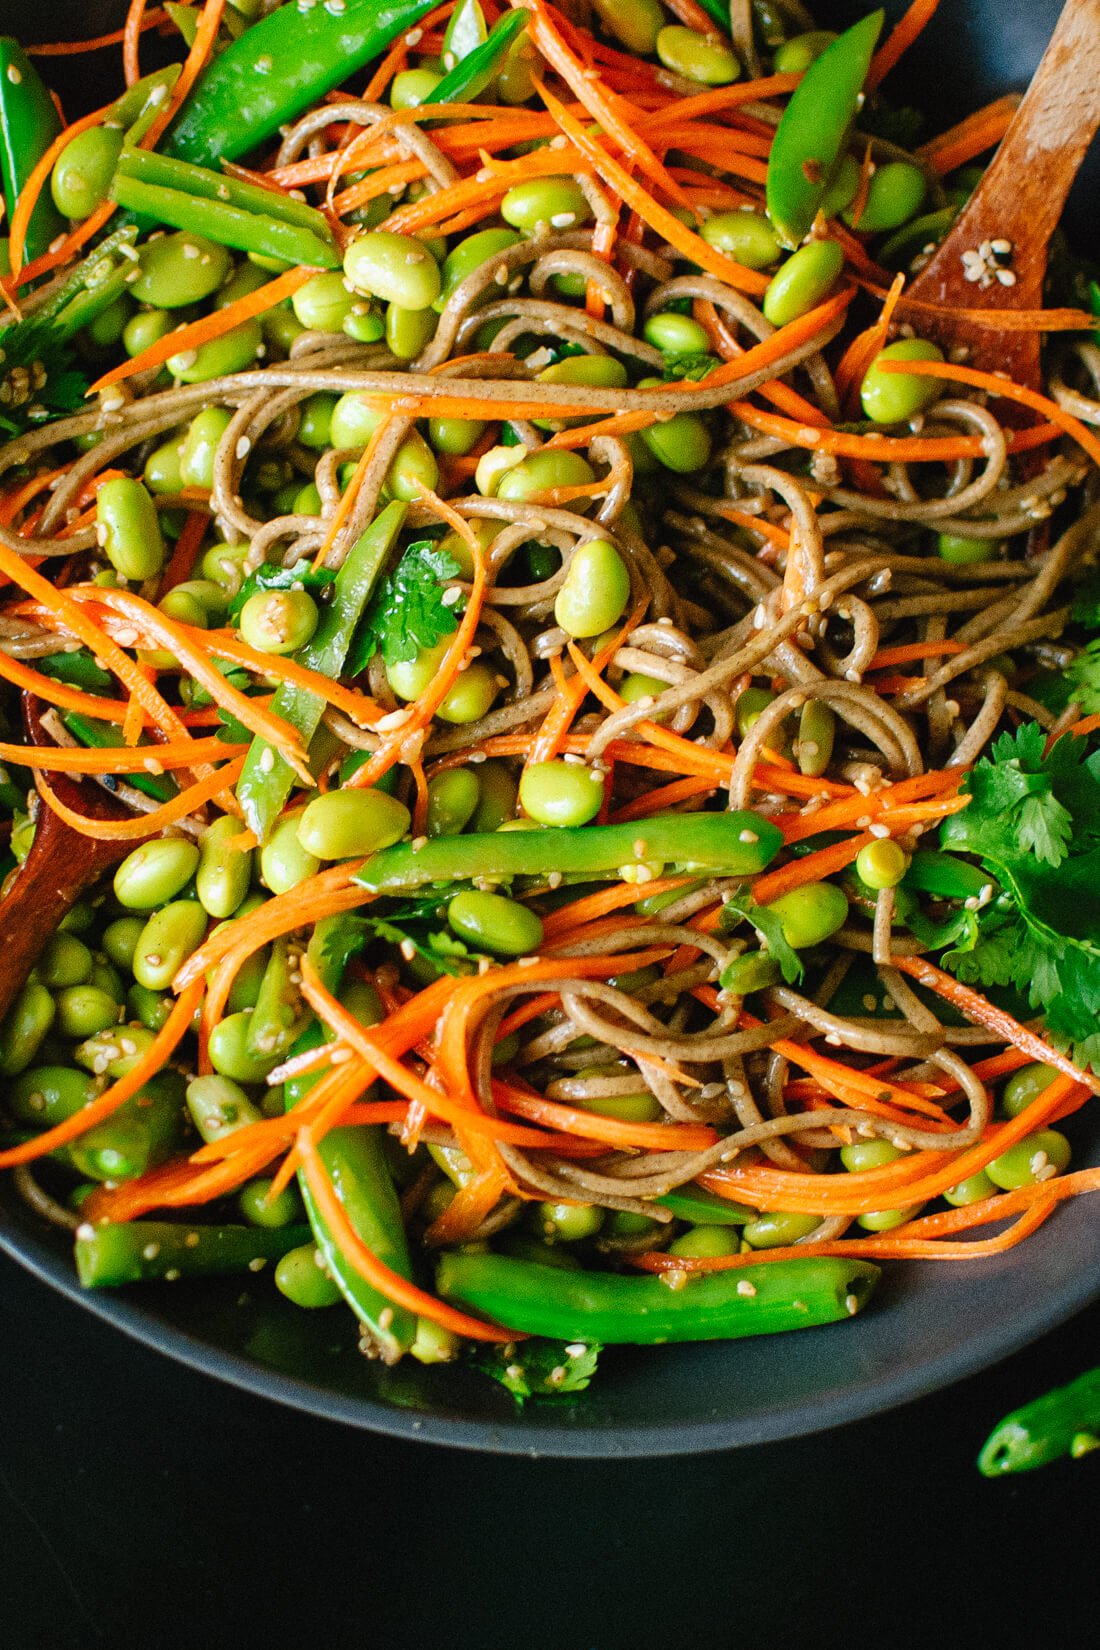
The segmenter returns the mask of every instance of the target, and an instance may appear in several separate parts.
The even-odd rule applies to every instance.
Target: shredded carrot
[[[703,1124],[648,1123],[632,1122],[548,1100],[532,1090],[494,1078],[492,1085],[493,1096],[499,1108],[538,1123],[626,1150],[638,1149],[658,1152],[675,1150],[704,1151],[719,1138],[715,1130]]]
[[[108,104],[84,116],[64,129],[47,148],[33,168],[11,211],[9,238],[10,274],[3,283],[8,291],[22,283],[17,279],[23,270],[26,233],[35,207],[56,161],[64,148],[84,131],[102,124],[110,112],[113,105]]]
[[[157,833],[224,792],[236,782],[243,767],[244,757],[239,757],[183,790],[175,798],[152,811],[124,819],[102,819],[89,817],[69,808],[56,794],[45,779],[41,768],[37,768],[37,788],[44,801],[63,821],[81,834],[102,841],[140,841]],[[135,764],[131,753],[130,768]]]
[[[875,89],[920,35],[931,20],[938,8],[939,0],[911,0],[909,7],[894,27],[886,41],[875,54],[867,79],[867,87],[871,90]]]
[[[196,349],[231,331],[246,320],[269,311],[304,285],[316,272],[308,267],[297,267],[287,271],[262,287],[171,332],[137,355],[128,359],[100,377],[90,388],[89,394],[97,393],[134,375],[159,366],[178,353]]]
[[[229,744],[215,736],[204,740],[192,740],[130,748],[88,749],[38,745],[25,745],[0,742],[0,761],[13,762],[33,769],[91,774],[124,774],[143,767],[153,773],[192,765],[197,762],[235,757],[243,753],[248,747]]]
[[[122,44],[126,30],[119,29],[96,37],[81,40],[32,44],[24,48],[28,56],[55,57],[74,56]],[[165,21],[167,14],[161,6],[147,13],[141,21],[140,32],[146,32],[160,27]]]
[[[977,110],[960,122],[936,136],[917,150],[919,156],[930,163],[941,176],[950,173],[1001,141],[1019,105],[1020,94],[1008,94]]]
[[[565,678],[558,655],[552,655],[550,665],[559,692],[530,748],[529,763],[540,763],[549,760],[558,754],[580,707],[589,690],[588,681],[578,673],[570,679]],[[597,675],[601,674],[643,616],[646,604],[645,600],[639,602],[623,626],[593,657],[591,668]]]
[[[875,357],[887,343],[892,316],[904,287],[905,277],[903,272],[899,272],[886,295],[878,319],[868,328],[856,336],[844,351],[834,375],[839,399],[843,406],[849,403]]]
[[[430,1248],[464,1243],[470,1241],[506,1191],[506,1182],[497,1170],[489,1169],[473,1177],[458,1189],[445,1210],[433,1221],[424,1234],[424,1242]]]
[[[878,839],[869,830],[795,860],[775,871],[763,874],[753,883],[753,895],[759,904],[769,903],[795,888],[820,880],[842,869],[853,861],[864,846]]]
[[[779,415],[756,408],[752,403],[743,400],[732,403],[729,410],[742,422],[763,433],[778,437],[793,446],[829,453],[839,457],[866,459],[876,463],[948,462],[984,456],[983,439],[979,437],[895,437],[875,432],[859,434],[798,424]],[[1065,421],[1054,419],[1052,413],[1050,421],[1026,430],[1005,431],[1006,445],[1011,453],[1027,451],[1056,439]],[[883,370],[918,370],[927,366],[940,367],[936,362],[882,362]],[[961,370],[951,367],[951,374]]]
[[[141,73],[139,59],[140,36],[143,30],[148,0],[130,0],[122,37],[124,77],[127,87],[132,86],[139,80]]]
[[[213,53],[227,0],[205,0],[196,31],[195,37],[171,96],[142,139],[142,147],[153,149],[175,118]]]

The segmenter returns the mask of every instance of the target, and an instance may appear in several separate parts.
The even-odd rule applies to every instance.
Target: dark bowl
[[[0,1246],[41,1278],[126,1333],[204,1372],[275,1400],[359,1427],[471,1449],[564,1456],[641,1456],[707,1451],[808,1433],[880,1411],[967,1376],[1011,1353],[1089,1303],[1100,1293],[1100,1209],[1086,1198],[1067,1206],[1019,1251],[976,1263],[892,1269],[869,1310],[851,1325],[756,1341],[606,1353],[598,1381],[577,1399],[517,1408],[504,1392],[464,1368],[379,1367],[358,1356],[350,1313],[302,1313],[259,1284],[149,1287],[116,1294],[84,1294],[76,1284],[67,1240],[36,1222],[6,1183],[0,1187]],[[1060,10],[1056,0],[1006,6],[1002,0],[946,0],[907,64],[899,85],[941,125],[992,96],[1027,83]],[[52,0],[49,6],[0,0],[0,30],[32,40],[87,37],[119,25],[126,8],[119,0]],[[70,113],[99,98],[89,62],[103,79],[115,69],[111,53],[80,63],[55,59]],[[1073,216],[1078,243],[1095,250],[1098,235],[1086,206],[1088,184],[1078,188]],[[839,2],[819,7],[823,21],[847,21],[867,7]]]

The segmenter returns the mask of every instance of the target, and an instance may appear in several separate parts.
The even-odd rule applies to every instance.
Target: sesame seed
[[[759,838],[758,834],[749,829],[744,829],[739,834],[739,841],[746,844],[754,844],[758,842]]]
[[[889,837],[891,833],[889,827],[881,823],[870,824],[869,830],[869,834],[879,839],[884,839]]]
[[[750,1297],[756,1296],[757,1292],[756,1286],[747,1279],[742,1279],[737,1283],[736,1291],[739,1296]]]
[[[858,1312],[859,1306],[858,1298],[853,1292],[846,1295],[844,1304],[846,1312],[850,1315],[854,1315]]]
[[[248,436],[242,435],[237,442],[235,450],[235,455],[238,460],[244,460],[251,451],[252,443]]]

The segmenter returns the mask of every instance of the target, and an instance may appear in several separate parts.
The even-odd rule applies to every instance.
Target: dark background
[[[1095,1310],[986,1374],[884,1416],[811,1438],[704,1457],[616,1463],[495,1458],[393,1441],[296,1414],[210,1380],[142,1348],[0,1258],[0,1645],[18,1650],[219,1650],[223,1646],[496,1650],[624,1650],[666,1644],[679,1650],[871,1644],[894,1650],[964,1642],[970,1648],[1094,1644],[1099,1596],[1095,1550],[1100,1455],[998,1483],[981,1480],[972,1462],[988,1430],[1005,1411],[1100,1360]],[[946,0],[911,62],[947,120],[1028,75],[1054,22],[1057,0]],[[0,28],[38,37],[78,37],[115,24],[125,7],[93,0],[0,0]],[[1095,239],[1094,189],[1077,194],[1078,231]],[[88,91],[86,64],[67,68],[71,107]],[[861,4],[819,7],[831,17],[865,10]]]

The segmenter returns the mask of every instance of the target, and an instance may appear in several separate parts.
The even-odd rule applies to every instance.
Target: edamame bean
[[[157,838],[142,844],[130,852],[116,870],[113,885],[115,896],[126,909],[149,911],[174,899],[186,886],[197,869],[200,861],[200,850],[197,844],[188,838]]]
[[[386,488],[391,496],[404,502],[417,502],[425,486],[434,491],[439,485],[439,467],[435,455],[419,433],[413,431],[405,438],[391,462],[386,478]]]
[[[698,414],[681,411],[665,421],[648,427],[640,432],[641,439],[648,450],[664,467],[678,474],[689,474],[706,467],[712,449],[711,438],[705,421]]]
[[[548,1243],[564,1242],[569,1243],[583,1241],[595,1235],[603,1227],[604,1211],[596,1206],[582,1204],[543,1202],[534,1205],[530,1219],[534,1231]]]
[[[855,866],[857,874],[870,889],[881,890],[896,887],[908,869],[909,857],[897,843],[889,838],[884,838],[865,845],[856,858]]]
[[[384,415],[367,404],[361,395],[355,392],[349,392],[339,398],[332,409],[330,423],[330,440],[333,447],[360,452],[364,451]]]
[[[540,371],[537,376],[539,381],[551,383],[583,385],[612,388],[625,387],[629,381],[626,369],[618,359],[610,355],[581,354],[568,356]],[[540,425],[553,421],[535,420]]]
[[[937,551],[942,560],[955,565],[965,565],[981,563],[993,559],[997,552],[998,545],[996,540],[977,538],[951,533],[938,533],[937,538]]]
[[[295,314],[305,329],[323,332],[340,332],[355,300],[340,272],[330,271],[315,275],[292,295],[291,302]]]
[[[198,628],[209,628],[209,616],[205,607],[193,594],[179,587],[174,587],[157,604],[158,608],[168,617],[178,622]]]
[[[289,356],[293,344],[305,329],[295,315],[288,300],[266,312],[260,321],[266,343],[283,357]]]
[[[857,1141],[841,1148],[840,1157],[845,1168],[850,1172],[857,1173],[884,1166],[905,1155],[904,1151],[889,1141],[881,1138],[876,1138],[868,1140]]]
[[[198,898],[203,907],[211,917],[221,920],[229,918],[236,910],[248,892],[254,859],[250,851],[231,845],[241,833],[241,823],[231,815],[222,815],[204,831],[200,840],[200,857],[195,875]]]
[[[290,1250],[278,1260],[274,1273],[275,1285],[281,1293],[296,1306],[310,1310],[335,1305],[343,1299],[340,1289],[321,1264],[318,1251],[313,1243],[308,1243]]]
[[[166,336],[178,322],[164,310],[138,310],[130,316],[123,330],[122,341],[127,354],[131,357],[139,355]]]
[[[936,400],[944,388],[940,380],[908,374],[890,373],[880,371],[880,363],[887,361],[941,361],[945,358],[939,347],[930,341],[917,338],[901,338],[878,353],[864,377],[860,393],[863,410],[868,419],[880,424],[893,424],[906,421],[920,414]]]
[[[320,869],[320,860],[302,846],[298,834],[298,825],[304,809],[298,808],[283,816],[260,851],[262,879],[274,895],[284,894]]]
[[[236,1082],[222,1075],[205,1075],[193,1078],[186,1088],[185,1101],[188,1112],[204,1142],[210,1143],[221,1139],[241,1128],[262,1121],[262,1115],[245,1092]]]
[[[998,1188],[983,1169],[943,1192],[943,1199],[954,1207],[963,1207],[996,1195]]]
[[[781,919],[785,939],[794,949],[803,949],[821,943],[843,926],[848,914],[848,901],[842,890],[833,883],[819,882],[794,889],[768,904],[767,909]]]
[[[55,1019],[56,1004],[49,991],[39,981],[31,979],[22,988],[0,1025],[0,1076],[11,1077],[24,1071],[35,1058]]]
[[[586,1110],[632,1122],[653,1122],[661,1116],[661,1107],[655,1096],[646,1089],[630,1093],[589,1097],[573,1102]],[[575,1073],[577,1080],[608,1078],[619,1078],[627,1074],[626,1067],[617,1065],[582,1067]]]
[[[631,672],[620,682],[618,690],[620,695],[626,703],[636,703],[643,699],[657,699],[670,684],[644,673]],[[660,721],[665,719],[663,714],[651,719]]]
[[[665,24],[665,12],[657,0],[593,0],[593,9],[607,29],[633,54],[648,56],[654,53],[658,37]]]
[[[781,44],[774,53],[773,64],[775,73],[803,73],[837,37],[833,31],[817,30],[802,33]]]
[[[166,362],[167,370],[183,384],[196,384],[243,371],[259,357],[264,346],[263,334],[259,321],[248,319],[229,331],[193,349],[174,354]]]
[[[469,825],[474,832],[494,831],[504,823],[514,818],[517,798],[517,781],[505,763],[491,759],[478,766],[479,800]]]
[[[375,789],[347,789],[328,792],[315,798],[305,807],[297,826],[299,844],[318,860],[335,860],[369,854],[399,841],[408,831],[411,821],[409,810],[397,799]]]
[[[215,310],[225,308],[257,291],[268,283],[269,279],[268,273],[246,259],[236,267],[230,277],[217,292],[212,304]]]
[[[584,541],[574,552],[564,580],[556,596],[554,610],[558,624],[573,638],[595,637],[609,628],[620,618],[630,598],[630,576],[626,565],[613,545],[607,540]]]
[[[166,558],[166,549],[153,499],[143,484],[128,477],[116,477],[101,485],[96,496],[97,541],[115,570],[125,579],[142,583],[162,571]]]
[[[208,489],[213,486],[214,466],[217,448],[232,419],[232,414],[228,409],[220,407],[207,407],[197,414],[190,423],[183,441],[180,457],[180,473],[182,485]]]
[[[184,485],[182,470],[182,443],[177,437],[153,449],[146,459],[142,473],[144,484],[153,495],[178,494]]]
[[[312,638],[319,620],[319,610],[313,598],[307,590],[286,589],[258,591],[245,602],[238,619],[239,631],[244,642],[262,652],[280,656],[294,653]]]
[[[866,1231],[877,1233],[889,1231],[915,1218],[922,1206],[920,1203],[891,1209],[867,1212],[857,1217],[857,1224]]]
[[[131,295],[138,301],[160,309],[175,309],[198,303],[212,296],[224,282],[231,269],[231,257],[224,248],[201,236],[185,232],[178,232],[147,241],[139,250],[138,279],[130,285]]]
[[[480,439],[487,427],[486,423],[480,420],[452,418],[433,418],[428,421],[429,442],[436,452],[452,456],[462,456],[470,452]]]
[[[1009,1118],[1017,1116],[1046,1090],[1059,1074],[1055,1068],[1038,1062],[1021,1067],[1008,1078],[1001,1095],[1001,1109]]]
[[[151,991],[164,991],[168,989],[176,972],[182,964],[198,947],[205,937],[208,919],[203,907],[194,900],[177,900],[163,906],[148,919],[135,951],[133,965],[134,981]]]
[[[500,478],[496,491],[498,497],[507,501],[524,502],[552,488],[578,486],[595,481],[595,472],[581,454],[566,450],[542,450],[524,459]],[[573,508],[575,503],[585,501],[572,501],[565,508]]]
[[[170,1014],[172,1003],[171,995],[166,993],[162,994],[148,989],[143,986],[135,984],[128,989],[126,1000],[126,1006],[143,1027],[155,1033],[162,1029]]]
[[[845,152],[840,157],[826,186],[819,209],[825,218],[832,218],[841,214],[851,205],[859,191],[862,178],[862,167],[851,152]]]
[[[738,1230],[734,1227],[700,1224],[683,1233],[670,1244],[667,1252],[676,1256],[714,1258],[739,1252],[740,1240]]]
[[[127,294],[121,294],[114,302],[92,319],[84,329],[84,336],[97,351],[111,350],[121,340],[126,324],[133,312],[133,305]]]
[[[809,699],[800,712],[798,734],[794,749],[800,772],[815,778],[825,772],[832,756],[837,720],[830,706],[819,700]]]
[[[521,236],[512,229],[491,228],[463,238],[448,254],[442,266],[442,286],[434,307],[440,311],[455,289],[487,260],[497,256],[520,242]],[[489,293],[480,302],[487,302],[493,294]]]
[[[765,317],[776,327],[785,326],[808,312],[828,296],[843,268],[844,254],[840,244],[832,240],[815,240],[801,247],[785,261],[772,279],[764,295],[762,306]]]
[[[22,1071],[8,1087],[5,1096],[6,1107],[17,1122],[36,1128],[51,1127],[73,1116],[97,1096],[102,1085],[86,1072],[56,1065],[45,1065]]]
[[[77,937],[64,933],[56,933],[50,938],[34,970],[38,979],[52,991],[86,983],[92,973],[93,957],[90,948]]]
[[[414,659],[405,661],[395,661],[386,667],[386,674],[391,689],[398,698],[408,702],[415,701],[434,681],[449,644],[445,639],[429,648],[420,650]]]
[[[323,451],[331,445],[339,445],[332,441],[332,417],[338,398],[322,391],[310,396],[302,405],[297,436],[298,443],[312,451]]]
[[[918,167],[908,162],[896,161],[877,165],[870,177],[866,201],[857,223],[847,211],[844,220],[863,233],[871,234],[895,229],[917,215],[924,201],[927,186],[924,174]]]
[[[807,1237],[820,1223],[820,1215],[777,1210],[763,1212],[741,1228],[742,1238],[754,1248],[763,1249],[794,1244],[800,1238]]]
[[[144,925],[144,919],[138,916],[117,918],[104,930],[100,942],[103,950],[112,963],[123,969],[130,969],[137,942]]]
[[[209,1057],[215,1072],[238,1083],[261,1083],[280,1057],[252,1054],[247,1047],[247,1038],[252,1009],[245,1009],[225,1017],[212,1029],[209,1040]]]
[[[441,293],[440,269],[429,248],[415,237],[375,230],[356,237],[349,245],[344,257],[344,273],[352,287],[361,294],[397,304],[410,311],[429,307]]]
[[[428,784],[427,833],[429,837],[457,835],[465,829],[478,806],[481,790],[478,775],[474,768],[454,768],[435,774]]]
[[[780,255],[779,237],[768,219],[761,213],[749,207],[742,207],[711,215],[702,224],[699,231],[703,239],[745,267],[757,270],[765,269],[776,262]],[[702,348],[709,348],[709,341]]]
[[[154,1041],[154,1033],[142,1025],[113,1023],[102,1030],[88,1037],[73,1050],[73,1059],[97,1076],[105,1075],[112,1081],[116,1081],[130,1072],[144,1056]]]
[[[524,463],[528,450],[525,445],[509,446],[497,444],[479,457],[475,471],[475,487],[485,497],[495,497],[501,481],[506,474]]]
[[[499,210],[505,221],[528,235],[549,229],[563,231],[575,228],[588,221],[592,210],[579,183],[570,176],[531,178],[516,185],[504,195]]]
[[[204,577],[214,583],[228,596],[233,596],[239,591],[245,575],[244,564],[251,548],[246,541],[238,545],[217,543],[205,552],[201,564],[201,569]]]
[[[411,361],[423,351],[434,335],[437,322],[436,312],[429,306],[418,310],[392,303],[387,306],[384,319],[384,335],[388,348],[400,360]]]
[[[80,133],[63,148],[53,168],[50,185],[54,203],[65,218],[85,220],[107,199],[123,142],[123,133],[116,127],[94,126]]]
[[[537,914],[519,902],[498,894],[476,890],[463,890],[450,901],[447,910],[447,921],[456,934],[476,949],[506,956],[521,956],[537,952],[542,942],[543,926]]]
[[[118,1023],[121,1011],[119,1003],[107,992],[91,984],[70,986],[57,993],[56,1027],[63,1036],[74,1039],[84,1039]]]
[[[674,354],[706,353],[710,347],[710,339],[705,329],[691,317],[672,311],[655,313],[644,323],[643,336],[646,341],[665,353]]]
[[[663,27],[657,35],[656,52],[661,62],[675,73],[704,85],[719,86],[732,83],[740,75],[740,64],[737,58],[719,38],[706,36],[685,26],[676,24]]]
[[[441,82],[443,76],[430,69],[421,67],[404,70],[395,76],[390,86],[389,101],[394,109],[414,108],[422,104]]]
[[[238,1194],[237,1203],[242,1215],[249,1224],[264,1229],[279,1229],[302,1219],[302,1202],[296,1188],[292,1185],[287,1187],[273,1199],[269,1197],[273,1182],[271,1178],[263,1177],[247,1183]]]
[[[1071,1159],[1071,1147],[1065,1135],[1053,1128],[1042,1128],[1024,1137],[987,1165],[986,1172],[995,1185],[1003,1190],[1009,1190],[1047,1180],[1065,1171]]]
[[[603,802],[604,777],[584,764],[555,760],[529,764],[524,768],[519,787],[519,800],[526,813],[540,825],[576,826],[586,824],[596,816]]]

